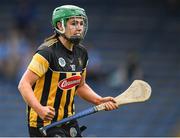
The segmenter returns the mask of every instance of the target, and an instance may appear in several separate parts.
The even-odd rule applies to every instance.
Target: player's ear
[[[58,21],[60,22],[57,22],[57,29],[60,29],[58,30],[63,31],[63,27],[62,22]]]

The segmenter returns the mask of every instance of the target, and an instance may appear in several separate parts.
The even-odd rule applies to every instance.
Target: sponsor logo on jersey
[[[62,80],[58,83],[58,87],[63,90],[67,90],[73,88],[75,86],[79,85],[81,80],[81,76],[75,75],[76,76],[72,76],[68,78]]]
[[[65,58],[60,57],[58,60],[59,64],[61,67],[65,67],[66,63],[64,59]]]

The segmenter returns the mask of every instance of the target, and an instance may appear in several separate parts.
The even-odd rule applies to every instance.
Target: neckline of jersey
[[[72,51],[65,47],[59,39],[58,37],[58,42],[59,44],[67,53],[72,54],[73,54],[74,50],[74,45]]]

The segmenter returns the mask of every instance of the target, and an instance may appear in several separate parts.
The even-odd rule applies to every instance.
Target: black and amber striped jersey
[[[28,67],[28,69],[32,71],[37,74],[39,78],[33,87],[34,93],[36,97],[41,104],[45,106],[51,106],[55,108],[55,116],[52,121],[43,121],[34,110],[30,107],[28,107],[28,120],[29,126],[34,127],[39,127],[47,125],[55,121],[65,118],[74,114],[74,97],[79,84],[81,80],[81,77],[86,75],[86,66],[88,61],[88,57],[87,52],[83,46],[78,45],[73,47],[72,51],[67,50],[58,39],[54,38],[42,44],[38,49],[36,53],[33,57]]]

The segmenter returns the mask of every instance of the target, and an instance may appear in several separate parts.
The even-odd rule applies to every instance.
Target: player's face
[[[71,18],[67,21],[65,34],[67,37],[76,36],[81,36],[82,37],[84,30],[84,19],[81,17],[73,17]]]

